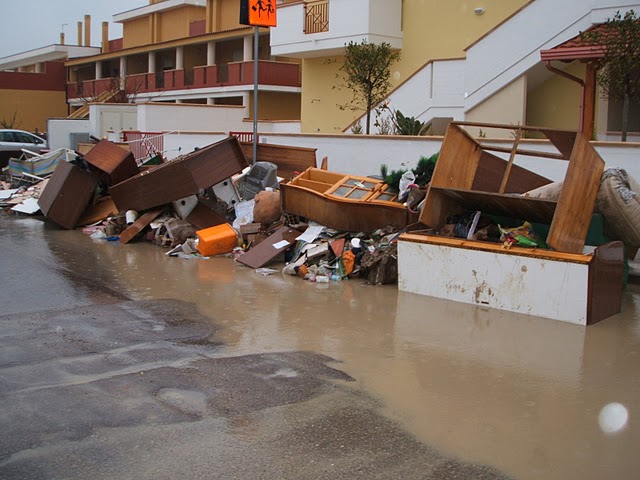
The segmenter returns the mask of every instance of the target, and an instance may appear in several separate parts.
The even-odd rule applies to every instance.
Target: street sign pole
[[[253,162],[255,165],[257,157],[258,125],[258,65],[259,43],[259,27],[255,25],[254,38],[254,77],[253,106],[253,144],[252,155]]]

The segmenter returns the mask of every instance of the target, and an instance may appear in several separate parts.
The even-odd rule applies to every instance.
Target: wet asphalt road
[[[191,304],[174,300],[133,301],[79,272],[60,267],[54,258],[41,256],[38,236],[17,235],[6,217],[0,217],[0,274],[4,280],[0,295],[0,422],[0,479],[324,479],[494,479],[507,478],[493,468],[459,462],[418,441],[383,413],[384,407],[358,389],[358,380],[343,373],[338,360],[307,352],[278,352],[231,356],[216,338],[216,320],[205,317]]]

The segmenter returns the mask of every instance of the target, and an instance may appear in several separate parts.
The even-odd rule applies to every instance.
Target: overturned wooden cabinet
[[[404,234],[399,239],[399,286],[400,290],[582,324],[593,323],[620,311],[623,268],[623,248],[620,242],[598,248],[590,253],[585,252],[585,243],[605,162],[581,133],[533,127],[454,122],[448,128],[419,221],[434,233],[443,227],[448,216],[465,211],[473,211],[550,225],[547,243],[552,250],[515,248],[506,251],[497,243],[447,238],[432,234]],[[514,164],[516,158],[529,156],[569,162],[558,202],[520,195],[552,181]],[[467,127],[510,129],[514,132],[513,145],[509,148],[494,144],[482,143],[465,131]],[[541,133],[558,152],[549,152],[547,148],[536,151],[519,148],[520,140],[529,132]],[[499,158],[500,152],[509,158]],[[609,282],[614,288],[604,288]]]
[[[161,205],[167,204],[192,195],[196,195],[199,191],[210,187],[242,171],[248,164],[238,141],[235,137],[230,137],[172,161],[161,164],[115,185],[110,190],[111,196],[120,211],[131,210],[141,211]]]
[[[304,217],[334,229],[355,232],[371,232],[388,225],[401,230],[417,219],[417,214],[410,211],[403,204],[396,201],[396,194],[388,190],[388,186],[381,180],[312,168],[309,168],[289,182],[281,185],[281,189],[283,210],[287,213]]]

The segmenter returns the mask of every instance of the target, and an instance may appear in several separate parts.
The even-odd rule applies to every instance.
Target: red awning
[[[589,44],[584,41],[580,34],[550,49],[540,51],[541,59],[545,61],[557,60],[562,61],[585,60],[603,58],[605,51],[604,46]],[[606,24],[600,24],[590,27],[587,32],[600,30],[604,31]]]

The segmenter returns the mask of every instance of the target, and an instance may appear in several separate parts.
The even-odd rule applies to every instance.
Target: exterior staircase
[[[393,110],[399,110],[406,116],[414,117],[422,122],[429,123],[438,118],[448,118],[463,122],[467,113],[511,83],[541,65],[540,51],[551,48],[577,35],[594,24],[601,23],[614,16],[616,12],[632,8],[640,11],[640,2],[627,0],[564,0],[560,2],[553,0],[534,0],[465,50],[466,56],[459,59],[431,60],[390,93],[386,103]],[[350,131],[351,125],[344,130]]]
[[[106,103],[115,97],[120,94],[120,91],[109,90],[103,92],[70,114],[67,118],[70,119],[82,119],[88,117],[89,113],[90,103]]]

